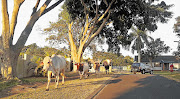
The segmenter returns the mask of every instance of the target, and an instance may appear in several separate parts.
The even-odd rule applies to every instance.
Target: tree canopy
[[[180,33],[179,35],[180,31],[180,17],[179,15],[176,19],[176,23],[174,25],[174,32],[175,32],[178,34],[176,35],[180,37]]]
[[[173,5],[168,5],[163,1],[159,3],[153,3],[158,0],[101,0],[103,1],[97,0],[65,0],[63,7],[63,10],[60,15],[58,22],[51,24],[50,28],[44,30],[49,33],[56,32],[57,35],[52,35],[47,39],[54,42],[58,41],[68,43],[71,50],[71,55],[73,60],[80,62],[80,59],[85,49],[92,44],[91,42],[98,38],[100,42],[105,38],[106,42],[109,46],[108,45],[108,50],[119,54],[121,44],[124,48],[128,47],[131,43],[130,35],[128,34],[128,30],[133,26],[137,27],[139,30],[154,31],[158,28],[156,24],[158,22],[166,23],[171,16],[172,16],[172,12],[167,11]]]
[[[131,65],[133,62],[134,61],[132,57],[128,56],[123,57],[125,56],[121,55],[118,56],[117,54],[116,54],[108,52],[102,52],[98,51],[94,53],[93,54],[93,59],[94,61],[98,61],[102,62],[107,59],[111,59],[113,66],[124,66]]]
[[[40,47],[38,46],[34,43],[30,45],[24,47],[21,52],[20,55],[22,55],[26,54],[32,57],[31,61],[32,61],[38,64],[42,61],[45,56],[52,56],[52,54],[63,55],[61,56],[69,57],[70,53],[69,50],[68,50],[65,48],[58,49],[45,46],[46,47]]]
[[[179,15],[176,19],[176,24],[175,22],[173,29],[174,27],[174,32],[176,33],[179,38],[180,36],[180,17]],[[180,41],[178,41],[177,51],[175,51],[172,53],[176,56],[180,57]]]
[[[151,67],[152,65],[152,60],[159,55],[163,54],[161,53],[166,53],[170,51],[170,47],[163,43],[165,42],[160,40],[162,39],[159,38],[155,40],[153,40],[150,42],[149,43],[146,48],[147,49],[142,50],[142,57],[144,57],[148,58],[151,63]]]
[[[132,48],[131,46],[132,50],[132,52],[133,54],[135,50],[137,50],[138,56],[138,62],[140,62],[141,56],[140,57],[141,52],[141,48],[142,49],[146,46],[144,45],[148,45],[149,44],[149,40],[150,40],[153,38],[149,36],[146,30],[143,31],[136,28],[132,26],[131,30],[133,31],[129,33],[131,34],[128,35],[130,35],[130,39],[132,42]]]
[[[133,25],[137,27],[139,29],[143,31],[146,30],[151,31],[155,31],[157,28],[157,22],[161,22],[163,23],[167,22],[169,18],[171,18],[172,14],[173,13],[167,10],[173,5],[168,5],[163,1],[159,3],[153,3],[157,1],[158,0],[101,0],[103,1],[95,0],[66,0],[65,3],[66,6],[71,18],[74,19],[81,19],[87,17],[87,14],[90,18],[89,19],[92,25],[95,25],[95,27],[101,26],[104,21],[100,20],[103,16],[104,20],[107,18],[109,19],[105,22],[107,23],[111,23],[112,27],[105,26],[102,30],[101,33],[97,34],[100,37],[107,37],[106,41],[109,46],[109,50],[118,49],[119,49],[118,45],[120,44],[125,45],[132,43],[131,42],[127,40],[129,38],[128,31],[131,27]],[[97,23],[98,21],[98,24],[93,24]]]

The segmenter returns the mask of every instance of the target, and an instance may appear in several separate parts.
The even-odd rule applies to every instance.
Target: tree
[[[129,37],[127,33],[133,24],[134,25],[140,29],[143,30],[147,29],[148,30],[153,31],[157,29],[157,25],[155,24],[159,21],[162,22],[166,22],[170,18],[172,13],[168,11],[167,10],[172,6],[170,5],[166,5],[164,1],[155,5],[154,3],[149,0],[148,1],[140,0],[102,0],[103,1],[95,0],[66,0],[64,4],[65,9],[68,12],[67,17],[64,17],[65,21],[60,21],[64,23],[65,24],[60,24],[63,26],[68,25],[68,31],[64,29],[67,29],[62,27],[63,31],[59,33],[60,36],[64,35],[68,36],[67,41],[69,43],[71,51],[71,55],[72,59],[76,62],[80,62],[80,60],[84,51],[89,45],[96,37],[100,38],[106,38],[109,46],[109,50],[115,49],[115,51],[119,51],[119,45],[121,44],[123,45],[130,44],[131,41],[126,40],[126,36],[128,39]],[[60,19],[64,19],[62,15]],[[109,24],[113,24],[110,27]],[[52,32],[51,29],[50,32]],[[53,35],[52,38],[54,37]]]
[[[142,49],[143,49],[145,44],[148,45],[149,41],[148,39],[152,39],[149,35],[148,37],[147,31],[143,31],[135,28],[136,27],[133,27],[131,28],[132,32],[130,34],[131,40],[133,41],[132,50],[134,54],[134,50],[137,50],[138,56],[138,61],[140,64],[141,60],[140,62],[141,56],[140,58],[141,50]]]
[[[151,68],[152,66],[152,60],[159,55],[163,53],[166,53],[170,51],[170,47],[165,44],[164,45],[164,41],[161,41],[159,37],[158,39],[154,40],[153,39],[150,43],[149,41],[149,44],[148,44],[146,49],[142,50],[142,57],[144,57],[148,58],[151,64]]]
[[[135,61],[134,60],[133,58],[129,56],[125,56],[125,58],[124,58],[126,61],[127,65],[133,65],[131,64]]]
[[[180,17],[179,15],[176,19],[176,23],[174,25],[174,32],[178,33],[177,34],[177,36],[180,36],[179,31],[180,33]]]
[[[31,15],[29,21],[24,29],[21,34],[17,42],[13,46],[12,42],[14,38],[14,31],[16,27],[19,10],[21,6],[25,0],[14,0],[14,6],[12,14],[11,22],[9,21],[9,17],[7,0],[3,0],[1,1],[2,9],[2,34],[0,38],[1,50],[1,66],[6,73],[4,75],[3,73],[3,78],[7,78],[8,79],[16,77],[16,70],[17,60],[19,55],[27,40],[31,32],[34,25],[39,18],[60,4],[63,0],[59,0],[55,3],[51,5],[48,4],[50,4],[52,0],[45,0],[44,4],[38,9],[40,1],[41,0],[37,0],[37,1],[34,7]]]
[[[180,37],[180,17],[179,15],[176,19],[176,23],[174,25],[174,32],[178,35],[176,36]],[[178,44],[177,51],[174,51],[173,54],[178,57],[180,57],[180,42],[178,40]]]
[[[23,48],[20,54],[21,55],[27,54],[28,55],[33,56],[32,60],[30,60],[38,64],[42,61],[44,57],[48,56],[52,56],[52,54],[63,55],[61,56],[69,57],[67,56],[71,53],[65,48],[58,49],[49,47],[46,46],[42,48],[36,45],[36,43],[33,43],[33,44],[26,46]]]
[[[98,51],[94,53],[93,54],[93,60],[97,61],[98,60],[102,62],[103,61],[107,59],[111,59],[112,61],[113,66],[125,66],[129,65],[133,63],[133,58],[129,57],[131,56],[126,56],[124,57],[123,55],[119,55],[109,52],[102,52]]]

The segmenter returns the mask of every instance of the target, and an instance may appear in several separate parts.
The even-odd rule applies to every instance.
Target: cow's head
[[[85,64],[81,63],[77,63],[74,65],[77,65],[77,70],[79,71],[83,71],[83,65]]]
[[[52,67],[52,61],[50,57],[48,56],[46,56],[43,61],[44,66],[43,67],[43,71],[47,72],[46,71],[50,68],[51,65]]]

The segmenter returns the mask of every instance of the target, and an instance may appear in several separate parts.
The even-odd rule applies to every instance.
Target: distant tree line
[[[35,44],[37,43],[34,43],[30,45],[24,47],[21,52],[20,55],[22,55],[26,54],[32,56],[31,61],[32,61],[38,64],[42,61],[45,56],[51,56],[52,54],[56,54],[61,55],[67,57],[69,57],[70,51],[67,49],[66,48],[58,49],[45,46],[46,47],[40,47]]]
[[[22,55],[26,54],[32,56],[31,61],[38,64],[42,61],[45,56],[51,56],[53,54],[58,54],[64,56],[66,57],[64,58],[70,57],[70,51],[67,49],[66,48],[58,49],[45,46],[46,47],[40,47],[35,44],[37,43],[34,43],[30,45],[24,47],[21,52],[20,55]],[[96,61],[100,60],[100,62],[101,62],[107,59],[111,59],[112,61],[113,66],[124,66],[131,65],[133,63],[134,59],[132,57],[128,56],[118,55],[114,53],[106,52],[97,51],[93,53],[93,60]],[[81,60],[86,60],[84,59],[83,59]]]
[[[114,66],[124,66],[131,65],[133,63],[134,59],[132,57],[128,56],[118,55],[113,53],[107,52],[102,52],[98,51],[94,53],[93,54],[93,59],[97,61],[98,61],[98,60],[102,62],[104,60],[108,59],[112,60],[113,67]]]

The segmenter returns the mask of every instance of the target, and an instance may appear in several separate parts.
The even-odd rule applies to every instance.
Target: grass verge
[[[24,78],[20,79],[16,78],[12,80],[7,81],[1,80],[0,83],[0,91],[1,91],[8,88],[21,84],[32,84],[36,82],[47,82],[47,78],[43,77],[45,78],[31,77],[33,78]]]
[[[47,82],[47,77],[31,77],[27,78],[22,78],[20,79],[16,78],[12,80],[7,81],[5,80],[0,80],[0,91],[1,91],[8,88],[21,84],[32,84],[36,82]],[[68,77],[78,76],[78,73],[70,72],[68,74],[68,72],[65,74],[67,78]]]
[[[163,76],[176,79],[180,81],[180,72],[176,71],[173,71],[172,73],[169,71],[154,71],[154,74],[164,75]]]

